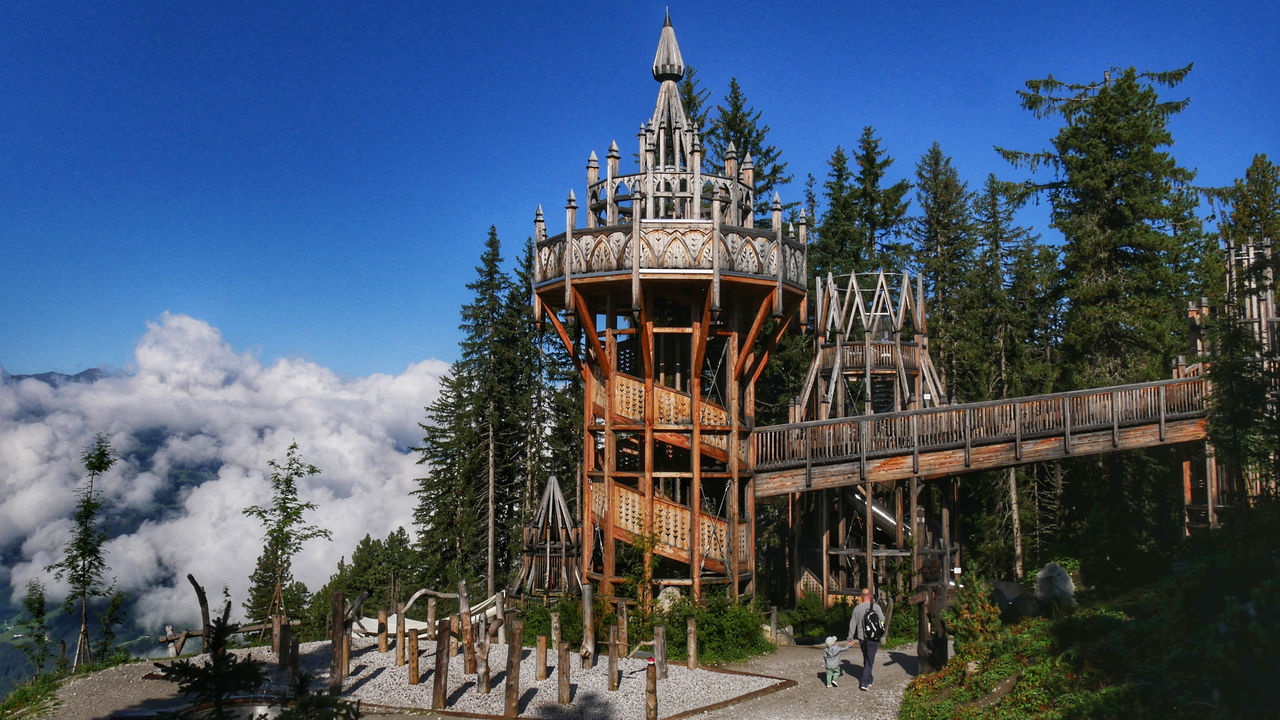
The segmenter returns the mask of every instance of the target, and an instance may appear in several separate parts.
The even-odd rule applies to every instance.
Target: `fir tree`
[[[731,78],[729,88],[722,104],[717,105],[715,118],[704,136],[705,156],[713,172],[722,175],[730,146],[734,148],[739,164],[750,154],[754,167],[755,215],[762,218],[768,214],[774,193],[793,179],[786,172],[787,162],[781,160],[781,152],[767,141],[770,126],[761,123],[762,112],[751,108],[736,78]],[[784,210],[794,207],[797,203],[784,204]]]
[[[1233,477],[1262,479],[1274,487],[1278,476],[1275,458],[1280,455],[1280,421],[1268,403],[1268,388],[1276,386],[1277,347],[1267,348],[1262,340],[1272,329],[1247,322],[1242,307],[1260,301],[1269,290],[1274,292],[1274,280],[1280,268],[1274,249],[1280,238],[1280,169],[1263,155],[1256,155],[1242,180],[1237,180],[1225,194],[1228,206],[1218,231],[1237,256],[1231,258],[1237,278],[1225,303],[1225,316],[1213,323],[1210,372],[1213,388],[1209,417],[1209,429],[1215,448]],[[1255,252],[1249,256],[1240,251],[1251,245]]]
[[[491,226],[475,279],[467,285],[474,299],[462,307],[460,357],[445,380],[436,402],[428,409],[420,463],[429,465],[429,474],[418,481],[415,523],[418,529],[417,546],[429,573],[428,584],[486,577],[489,590],[511,571],[515,561],[514,542],[521,520],[522,493],[530,464],[524,455],[529,437],[529,398],[531,381],[528,297],[513,299],[511,295],[523,293],[502,270],[501,246],[495,228]]]
[[[70,612],[78,599],[80,606],[81,621],[72,668],[92,662],[88,632],[88,605],[91,598],[108,595],[111,590],[103,581],[108,568],[103,546],[108,536],[98,527],[98,516],[104,505],[94,487],[97,478],[108,471],[117,461],[117,456],[104,434],[98,434],[81,456],[83,466],[88,474],[88,483],[78,488],[73,535],[65,547],[63,559],[47,568],[59,580],[66,579],[73,590],[64,601],[64,610]]]
[[[1161,101],[1153,85],[1177,86],[1190,70],[1189,66],[1176,71],[1140,74],[1131,67],[1114,77],[1110,70],[1099,83],[1072,86],[1050,78],[1028,82],[1028,91],[1020,93],[1024,106],[1042,117],[1058,114],[1065,120],[1048,151],[1040,153],[1001,152],[1009,159],[1032,170],[1044,163],[1056,171],[1055,180],[1035,186],[1052,200],[1052,224],[1064,234],[1064,292],[1067,303],[1062,342],[1062,386],[1069,389],[1162,378],[1185,343],[1183,315],[1186,297],[1197,297],[1209,281],[1191,272],[1208,247],[1194,214],[1195,196],[1190,187],[1195,172],[1182,168],[1164,148],[1172,144],[1167,118],[1185,108],[1187,100]]]
[[[260,663],[249,657],[227,652],[227,645],[230,634],[229,618],[231,606],[227,602],[221,615],[211,622],[208,646],[209,659],[200,666],[190,660],[178,660],[171,663],[153,663],[164,680],[176,683],[180,692],[189,696],[197,703],[209,703],[212,707],[206,717],[216,720],[236,717],[228,706],[229,700],[236,695],[248,693],[262,685],[266,679],[266,674]]]
[[[816,228],[810,247],[808,259],[811,272],[825,282],[829,274],[837,278],[848,273],[862,271],[869,267],[871,252],[860,244],[860,237],[857,233],[852,194],[852,175],[844,149],[837,146],[828,162],[830,168],[828,177],[824,184],[825,210]]]
[[[40,581],[33,579],[27,582],[22,604],[28,617],[22,626],[26,641],[21,647],[34,666],[33,678],[38,678],[42,672],[50,650],[51,642],[47,622],[46,591],[44,586]]]
[[[998,248],[995,255],[996,266],[974,276],[975,246],[970,209],[971,193],[936,141],[916,165],[916,189],[920,215],[908,223],[908,234],[916,242],[915,255],[929,305],[933,358],[951,393],[967,400],[982,399],[987,390],[971,376],[976,369],[990,365],[984,360],[964,363],[965,345],[981,354],[975,329],[963,327],[963,323],[975,321],[971,310],[977,310],[982,300],[966,304],[963,294],[966,290],[985,290],[986,300],[999,304],[1002,287]],[[975,279],[984,283],[977,288],[970,285]]]
[[[911,185],[905,180],[885,186],[887,171],[894,161],[880,146],[880,140],[875,136],[873,128],[866,126],[860,138],[853,159],[859,168],[850,187],[851,209],[858,248],[864,248],[866,265],[855,270],[859,272],[878,270],[898,271],[905,267],[909,258],[909,247],[901,240],[909,201],[904,199]]]
[[[686,65],[684,75],[679,84],[680,97],[687,118],[700,136],[705,135],[707,127],[708,111],[705,104],[711,94],[710,90],[702,87],[698,78],[696,69],[690,65]],[[704,171],[711,169],[707,164],[709,159],[704,153]]]
[[[287,450],[283,466],[273,459],[267,462],[273,471],[270,480],[273,492],[271,505],[265,507],[254,505],[246,508],[243,513],[260,521],[266,533],[263,550],[251,579],[250,596],[244,607],[249,620],[265,620],[271,613],[274,597],[279,596],[281,601],[277,612],[300,614],[305,606],[305,585],[301,598],[291,578],[291,561],[306,541],[318,538],[331,539],[330,530],[303,523],[303,514],[318,508],[314,503],[299,501],[297,484],[299,480],[320,474],[320,469],[303,461],[299,456],[297,443],[293,441]],[[285,589],[291,589],[290,597],[286,597]]]
[[[1029,81],[1021,103],[1039,117],[1060,115],[1064,121],[1047,151],[1032,153],[1001,150],[1008,160],[1033,170],[1043,165],[1056,171],[1052,181],[1027,186],[1050,197],[1053,226],[1064,234],[1063,289],[1065,305],[1061,331],[1059,386],[1067,390],[1167,377],[1172,359],[1185,348],[1185,302],[1213,288],[1213,277],[1197,272],[1211,252],[1194,213],[1196,198],[1190,186],[1195,172],[1180,167],[1165,148],[1172,145],[1167,120],[1186,106],[1187,100],[1161,101],[1154,86],[1176,87],[1190,70],[1189,66],[1169,72],[1108,71],[1099,83],[1069,84],[1051,78]],[[1074,522],[1063,539],[1078,549],[1096,582],[1131,581],[1153,566],[1151,555],[1173,545],[1181,531],[1180,500],[1166,483],[1157,483],[1162,453],[1124,453],[1068,463],[1065,501]]]

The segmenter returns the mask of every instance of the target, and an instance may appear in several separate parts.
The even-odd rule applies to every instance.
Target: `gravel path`
[[[659,717],[683,716],[712,719],[835,718],[858,720],[896,717],[905,685],[915,673],[916,660],[909,647],[878,653],[874,687],[861,693],[853,676],[860,672],[860,655],[854,649],[842,656],[846,676],[838,689],[824,687],[821,650],[813,647],[782,647],[775,653],[725,668],[728,672],[669,665],[669,678],[658,682]],[[534,649],[525,647],[521,666],[521,717],[642,719],[644,710],[645,661],[621,659],[619,691],[607,690],[607,657],[599,658],[594,668],[583,671],[576,653],[571,660],[571,704],[559,706],[555,653],[548,653],[548,679],[536,683]],[[77,720],[143,715],[184,703],[172,683],[146,677],[156,669],[148,662],[121,666],[69,681],[58,692],[60,707],[50,716]],[[352,674],[344,684],[345,695],[362,700],[368,718],[393,717],[396,713],[388,708],[429,708],[433,683],[434,644],[421,656],[421,684],[408,686],[408,666],[395,667],[393,653],[378,653],[374,639],[353,638]],[[448,711],[500,715],[505,693],[506,646],[494,645],[491,654],[493,673],[490,694],[480,695],[473,676],[464,676],[461,656],[450,659]],[[300,654],[300,668],[322,679],[327,676],[328,642],[303,644]],[[246,651],[274,668],[274,657],[266,647]]]

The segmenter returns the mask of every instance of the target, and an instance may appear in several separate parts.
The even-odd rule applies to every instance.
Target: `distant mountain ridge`
[[[91,368],[73,375],[56,372],[47,372],[35,374],[11,375],[0,368],[0,383],[14,383],[29,379],[33,379],[47,384],[54,388],[73,383],[92,383],[109,376],[108,372],[100,368]]]

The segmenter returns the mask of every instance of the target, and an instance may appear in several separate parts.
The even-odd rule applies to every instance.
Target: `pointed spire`
[[[654,78],[660,82],[669,80],[678,82],[684,75],[684,66],[668,11],[661,33],[652,69]]]
[[[620,151],[616,142],[616,140],[613,140],[609,148],[607,157],[620,157]]]

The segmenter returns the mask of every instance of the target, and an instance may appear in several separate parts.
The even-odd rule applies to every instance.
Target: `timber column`
[[[753,468],[748,439],[755,422],[754,385],[781,334],[794,326],[806,294],[805,224],[784,228],[780,198],[774,196],[767,227],[756,228],[753,159],[728,148],[723,176],[704,173],[701,140],[682,107],[678,85],[685,69],[669,17],[662,28],[651,72],[660,85],[654,111],[637,136],[638,168],[624,175],[617,142],[610,144],[602,176],[597,154],[591,152],[581,216],[573,192],[569,194],[564,233],[548,238],[541,210],[535,219],[534,313],[539,322],[549,322],[564,343],[584,380],[583,572],[609,596],[619,582],[634,583],[646,603],[661,586],[688,586],[696,599],[708,583],[727,584],[733,597],[754,579]]]

